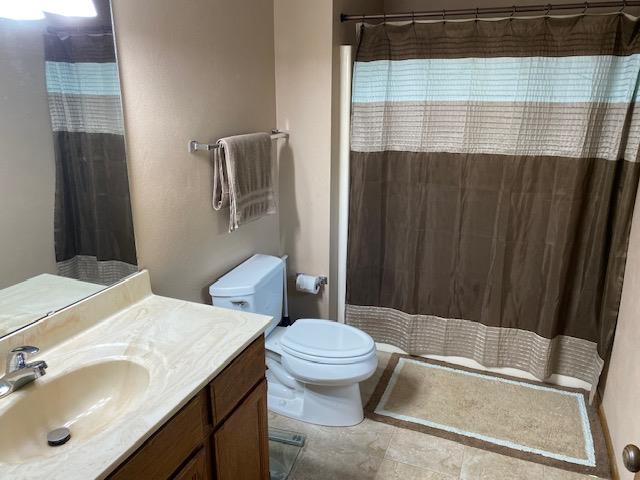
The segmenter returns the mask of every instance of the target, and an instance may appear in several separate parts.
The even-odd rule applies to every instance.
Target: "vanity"
[[[0,478],[131,479],[269,479],[269,467],[264,342],[263,332],[269,321],[269,317],[224,309],[158,296],[151,292],[148,273],[144,271],[0,340],[0,349],[4,352],[23,345],[37,345],[41,350],[28,361],[47,361],[47,374],[0,399],[0,430],[14,433],[0,440]],[[46,434],[60,427],[68,428],[71,439],[59,446],[48,446]]]
[[[147,478],[206,479],[269,479],[267,418],[264,339],[262,335],[248,347],[208,385],[197,393],[193,399],[167,422],[141,447],[108,477],[115,480]]]

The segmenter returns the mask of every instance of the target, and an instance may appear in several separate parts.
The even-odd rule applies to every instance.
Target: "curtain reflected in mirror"
[[[109,0],[94,0],[95,16],[71,17],[44,12],[41,19],[21,20],[0,17],[0,153],[0,190],[2,197],[0,217],[0,336],[5,335],[57,310],[80,300],[138,271],[130,202],[121,96]]]
[[[112,32],[70,33],[62,28],[45,35],[46,86],[54,141],[56,172],[55,221],[55,248],[58,273],[63,276],[100,284],[110,284],[136,271],[136,256],[130,205],[120,90]]]

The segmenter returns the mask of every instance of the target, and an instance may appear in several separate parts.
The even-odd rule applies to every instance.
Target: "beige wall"
[[[281,193],[281,247],[290,257],[290,314],[292,318],[309,317],[336,318],[337,255],[337,207],[339,59],[339,44],[355,42],[355,25],[339,23],[339,14],[344,11],[372,12],[382,8],[382,0],[275,0],[276,97],[278,126],[291,131],[290,143],[281,151],[280,185]],[[293,284],[296,271],[329,276],[329,285],[316,296],[296,292]]]
[[[633,443],[640,446],[640,414],[637,409],[640,404],[640,196],[636,201],[636,205],[631,233],[620,309],[614,343],[602,406],[606,417],[612,440],[615,460],[621,479],[630,480],[635,477],[623,467],[621,459],[622,450],[626,444]]]
[[[156,293],[189,300],[210,302],[207,290],[213,280],[255,252],[279,254],[278,217],[270,216],[243,226],[231,235],[227,233],[228,213],[215,213],[211,206],[212,165],[207,153],[188,154],[187,143],[190,139],[212,142],[222,136],[259,131],[268,131],[275,126],[275,104],[273,32],[273,2],[263,0],[192,0],[181,2],[170,0],[112,0],[123,97],[134,224],[140,266],[149,269],[153,288]]]
[[[274,0],[277,119],[278,126],[291,132],[289,144],[281,149],[280,190],[281,224],[281,248],[289,255],[290,293],[289,300],[291,317],[328,317],[328,289],[324,288],[318,296],[297,293],[293,286],[295,272],[304,272],[316,275],[329,275],[330,235],[331,107],[332,29],[332,6],[330,0]]]
[[[53,222],[55,183],[55,168],[53,142],[45,86],[43,33],[44,27],[42,22],[19,22],[0,19],[0,113],[0,250],[0,289],[41,273],[55,273]]]

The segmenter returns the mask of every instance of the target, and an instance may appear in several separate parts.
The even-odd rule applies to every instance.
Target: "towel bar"
[[[190,154],[197,151],[210,151],[216,149],[221,147],[218,143],[210,144],[204,143],[200,143],[195,140],[190,140],[188,144],[188,150]],[[289,132],[288,132],[275,129],[271,131],[271,138],[272,140],[284,138],[289,138]]]

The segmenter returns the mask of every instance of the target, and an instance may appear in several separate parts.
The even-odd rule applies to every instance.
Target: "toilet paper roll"
[[[320,288],[321,282],[319,277],[305,274],[298,274],[296,280],[296,290],[308,293],[317,294]]]

